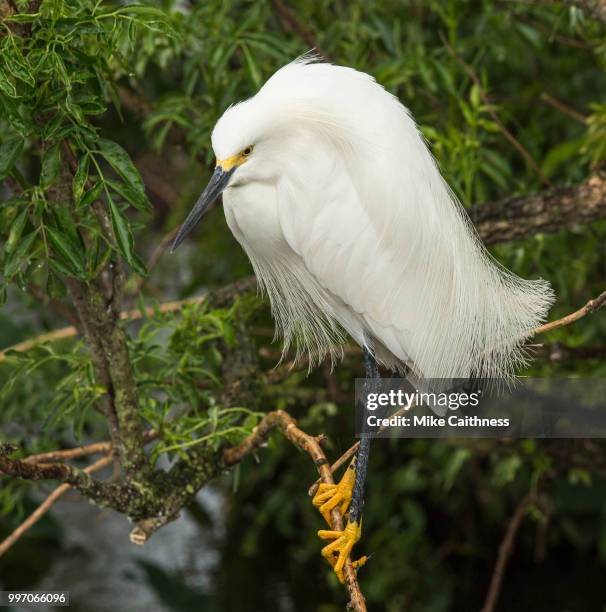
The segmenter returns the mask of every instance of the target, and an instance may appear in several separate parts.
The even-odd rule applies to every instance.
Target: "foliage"
[[[112,256],[112,251],[119,251],[137,272],[144,273],[144,266],[134,253],[133,239],[125,211],[127,205],[144,211],[149,205],[140,176],[127,153],[115,142],[101,137],[91,120],[106,111],[108,98],[119,108],[114,79],[129,69],[127,57],[137,45],[143,30],[159,33],[172,31],[163,12],[146,6],[108,7],[90,2],[79,3],[48,0],[41,3],[38,12],[16,14],[4,20],[0,51],[6,61],[0,71],[3,142],[0,151],[0,171],[2,179],[10,174],[19,187],[16,194],[3,203],[1,228],[6,239],[3,251],[3,292],[6,296],[6,284],[14,280],[22,284],[43,267],[50,295],[60,292],[61,276],[66,275],[85,280],[93,279]],[[115,233],[115,243],[109,242],[99,225],[93,204],[103,194]],[[18,162],[24,153],[33,153],[40,170],[25,177],[19,169]],[[58,186],[61,173],[65,173],[65,160],[72,166],[71,190]],[[53,204],[73,199],[73,211]]]
[[[63,324],[48,301],[38,305],[28,295],[34,285],[49,299],[72,305],[67,288],[73,278],[88,286],[105,286],[124,262],[128,265],[125,300],[145,305],[192,294],[251,272],[217,212],[208,216],[195,248],[162,260],[139,292],[138,276],[147,274],[142,259],[184,215],[205,180],[212,157],[208,136],[225,107],[252,94],[275,69],[309,49],[269,0],[150,1],[143,5],[87,0],[57,0],[0,2],[3,18],[0,28],[0,299],[9,301],[0,313],[0,346],[5,347]],[[604,27],[573,6],[476,0],[311,2],[300,0],[295,15],[331,59],[371,73],[411,109],[451,185],[466,206],[582,180],[603,166],[606,136]],[[523,528],[509,590],[527,609],[550,609],[566,600],[571,608],[598,609],[595,593],[555,589],[552,602],[550,574],[562,554],[590,574],[602,571],[606,558],[602,467],[584,460],[588,445],[581,441],[522,441],[511,443],[418,440],[377,443],[373,449],[363,548],[376,556],[360,575],[371,608],[417,610],[478,609],[482,602],[499,542],[516,502],[531,489],[548,498],[552,515],[536,510]],[[258,464],[244,463],[238,476],[226,476],[225,491],[237,485],[227,517],[210,609],[273,608],[279,592],[297,609],[314,609],[338,600],[340,587],[319,560],[319,544],[312,536],[321,523],[305,497],[306,485],[315,477],[307,460],[276,436]],[[229,308],[186,306],[178,314],[155,312],[125,327],[142,419],[164,433],[153,449],[153,458],[183,459],[192,448],[238,441],[259,420],[256,406],[223,404],[223,346],[236,347],[241,303]],[[9,355],[0,364],[0,425],[3,440],[17,442],[25,454],[107,437],[105,421],[93,408],[105,391],[85,341],[63,340]],[[553,317],[570,312],[604,289],[606,225],[599,224],[496,247],[495,256],[521,276],[549,278],[559,296]],[[326,431],[331,458],[351,445],[351,379],[359,370],[358,360],[350,357],[335,373],[338,396],[327,394],[325,372],[294,373],[262,389],[258,400],[263,409],[287,408],[311,431]],[[571,350],[600,349],[606,337],[604,317],[595,316],[548,337]],[[603,375],[606,369],[600,350],[589,356],[554,362],[538,358],[528,372],[541,375]],[[21,502],[29,503],[33,487],[12,481],[0,491],[0,511],[15,520]],[[267,372],[275,365],[269,314],[265,310],[256,322],[255,339]],[[174,588],[172,576],[149,567],[146,572],[159,589]],[[503,125],[535,161],[545,178],[537,173],[503,131]],[[515,581],[521,577],[545,597],[540,601]],[[543,565],[533,563],[535,545],[548,553]]]

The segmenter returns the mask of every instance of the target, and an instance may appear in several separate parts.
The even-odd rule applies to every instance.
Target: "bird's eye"
[[[252,153],[253,149],[253,145],[249,145],[242,151],[242,155],[246,157],[247,156],[248,156]]]

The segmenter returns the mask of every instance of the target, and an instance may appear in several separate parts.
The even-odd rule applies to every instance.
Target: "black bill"
[[[226,188],[232,175],[237,167],[234,167],[226,171],[219,166],[217,166],[207,186],[199,198],[185,221],[179,230],[171,248],[172,254],[185,238],[194,228],[210,206]]]

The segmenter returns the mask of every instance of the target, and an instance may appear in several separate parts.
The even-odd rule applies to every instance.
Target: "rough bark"
[[[510,198],[495,202],[474,206],[469,209],[469,215],[485,244],[490,245],[522,239],[540,233],[553,233],[565,228],[591,223],[606,218],[606,180],[598,176],[594,176],[578,186],[559,187],[534,194]]]

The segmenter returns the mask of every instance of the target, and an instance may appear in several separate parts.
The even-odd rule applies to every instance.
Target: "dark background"
[[[216,119],[230,103],[253,94],[272,72],[314,45],[331,60],[368,72],[412,110],[447,178],[465,207],[581,182],[602,169],[606,151],[605,23],[593,19],[581,2],[443,1],[309,1],[294,2],[246,1],[170,2],[148,2],[168,13],[170,28],[142,30],[130,46],[118,38],[123,60],[108,63],[105,79],[114,89],[95,93],[102,108],[93,121],[103,135],[124,146],[139,169],[154,209],[148,213],[130,212],[138,251],[145,260],[167,232],[180,223],[207,180],[212,161],[208,137]],[[429,612],[478,610],[484,602],[500,544],[517,505],[529,492],[535,501],[524,515],[506,572],[497,610],[578,611],[606,610],[606,489],[603,442],[587,440],[379,440],[372,447],[363,536],[357,550],[375,555],[359,576],[370,610]],[[180,521],[169,525],[140,550],[129,544],[127,519],[110,511],[101,512],[70,494],[0,559],[0,587],[73,590],[73,610],[342,610],[346,595],[319,555],[321,545],[315,534],[323,525],[306,494],[316,476],[309,458],[276,434],[266,449],[202,491]],[[606,225],[600,221],[497,246],[492,252],[504,264],[522,276],[548,278],[558,295],[551,319],[575,310],[606,288]],[[353,378],[362,374],[360,354],[352,350],[336,369],[299,370],[262,390],[262,409],[286,408],[307,431],[328,434],[327,452],[334,460],[353,441]],[[218,205],[176,257],[163,256],[142,289],[142,299],[162,301],[186,297],[251,274],[249,263],[227,228]],[[58,395],[57,381],[69,373],[70,365],[48,363],[15,385],[18,364],[1,363],[0,429],[3,438],[25,444],[30,451],[97,439],[94,426],[82,428],[73,410],[43,429],[45,409]],[[599,313],[537,340],[536,356],[526,373],[543,376],[605,376],[606,317]],[[57,316],[13,284],[0,314],[1,348],[64,325]],[[0,534],[7,535],[52,489],[52,484],[26,485],[4,478],[0,486]],[[257,315],[255,336],[264,369],[270,372],[280,354],[266,307]],[[40,166],[35,148],[26,148],[20,171],[36,176]],[[70,0],[61,9],[69,16],[92,7],[84,0]],[[541,177],[506,135],[505,128],[541,169]],[[9,198],[11,183],[3,181],[2,197]],[[59,349],[69,355],[74,345],[66,341]]]

